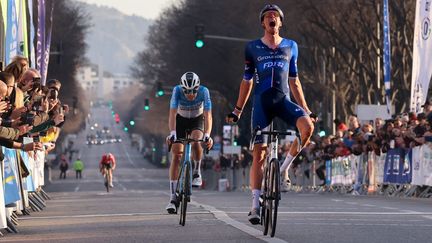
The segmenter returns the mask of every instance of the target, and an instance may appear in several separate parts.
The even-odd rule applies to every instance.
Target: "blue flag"
[[[18,51],[18,24],[17,17],[18,19],[16,8],[15,0],[10,0],[8,1],[7,10],[7,20],[6,33],[5,54],[5,65],[8,65],[11,61],[12,58],[17,55]]]
[[[391,61],[390,56],[391,52],[390,43],[390,32],[389,19],[388,4],[388,0],[384,0],[383,7],[383,36],[384,34],[383,43],[384,47],[383,56],[383,64],[385,92],[386,96],[387,110],[388,114],[391,115],[391,98],[390,100],[391,92],[390,86],[391,72]]]

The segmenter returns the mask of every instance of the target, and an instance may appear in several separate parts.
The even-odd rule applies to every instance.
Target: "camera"
[[[37,97],[36,95],[33,99],[32,108],[33,111],[39,111],[41,106],[42,106],[42,101],[44,97],[39,95]]]
[[[49,98],[53,100],[56,100],[58,96],[58,91],[54,89],[50,89],[49,94]]]
[[[39,77],[33,77],[33,84],[32,89],[34,90],[39,89],[37,90],[41,90],[41,78]]]
[[[33,142],[40,142],[40,137],[38,136],[34,136],[33,138]]]
[[[31,113],[23,113],[20,118],[21,124],[22,125],[29,124],[27,125],[32,125],[34,122],[35,115]]]

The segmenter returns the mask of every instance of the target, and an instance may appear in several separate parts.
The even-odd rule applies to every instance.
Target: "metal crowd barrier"
[[[357,156],[352,155],[344,157],[335,158],[330,161],[326,161],[326,185],[320,186],[316,171],[318,162],[307,163],[303,162],[297,166],[295,175],[291,167],[289,171],[291,182],[288,186],[287,191],[302,192],[325,193],[333,193],[357,195],[381,195],[389,197],[411,197],[432,198],[432,149],[427,145],[423,145],[407,151],[399,149],[394,149],[385,154],[378,156],[372,153],[364,154]],[[310,179],[305,176],[305,171],[309,171]]]
[[[40,150],[34,157],[29,155],[25,152],[17,150],[2,148],[5,158],[0,169],[0,184],[5,186],[0,189],[0,195],[5,200],[0,200],[0,229],[4,229],[7,233],[18,233],[19,217],[23,215],[29,215],[33,212],[38,212],[43,210],[46,206],[46,200],[51,199],[42,188],[44,184],[44,176],[45,152]],[[3,236],[2,232],[0,232],[0,236]]]

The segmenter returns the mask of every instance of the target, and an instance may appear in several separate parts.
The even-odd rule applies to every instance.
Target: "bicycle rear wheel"
[[[190,191],[191,176],[190,169],[191,163],[189,162],[184,163],[186,164],[183,169],[183,177],[180,195],[181,193],[181,206],[180,221],[180,225],[184,226],[186,221],[187,205],[188,201],[189,203]]]
[[[271,200],[269,201],[270,207],[269,213],[271,233],[270,234],[271,237],[274,237],[276,231],[277,219],[278,208],[280,197],[280,173],[279,164],[278,160],[274,159],[272,159],[270,163],[270,176],[271,186],[269,187],[271,195]]]

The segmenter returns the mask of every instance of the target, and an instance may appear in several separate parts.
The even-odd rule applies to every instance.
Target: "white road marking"
[[[285,241],[276,237],[272,238],[268,236],[264,236],[261,231],[235,220],[228,216],[226,212],[219,210],[212,206],[198,203],[196,201],[192,201],[191,204],[197,206],[197,207],[201,207],[213,214],[217,219],[222,221],[229,225],[230,225],[256,238],[262,240],[266,242],[277,243],[275,242],[282,243],[287,243],[287,241]],[[245,214],[245,211],[241,213]]]
[[[81,187],[77,186],[74,191],[77,192],[78,192],[78,191],[80,188]]]
[[[361,206],[370,207],[376,207],[376,205],[368,204],[360,204]]]
[[[432,216],[423,216],[421,217],[426,218],[432,220]]]
[[[136,167],[131,158],[125,147],[125,146],[122,142],[122,147],[127,157],[130,164],[134,167]]]
[[[333,212],[313,211],[304,211],[302,212],[299,211],[295,212],[278,212],[278,214],[285,214],[289,215],[290,214],[324,214],[343,215],[432,215],[432,212],[339,212],[341,211]],[[245,212],[238,212],[240,211],[229,212],[229,211],[225,213],[234,214],[245,214]]]
[[[335,199],[331,199],[331,200],[337,202],[341,202],[345,200]]]
[[[165,216],[172,216],[166,213],[120,213],[118,214],[100,214],[80,215],[69,215],[51,216],[38,216],[26,217],[20,218],[20,220],[24,220],[45,219],[54,219],[73,218],[87,218],[108,217],[118,217],[139,216],[158,216],[156,215]],[[187,214],[210,214],[210,212],[202,211],[200,211],[190,212],[188,210]]]
[[[388,226],[407,227],[431,227],[432,225],[428,225],[418,224],[414,225],[410,224],[389,224],[369,223],[321,223],[301,222],[297,222],[287,223],[283,222],[282,225],[308,225],[308,226],[312,225],[329,226],[329,225],[334,226]]]

